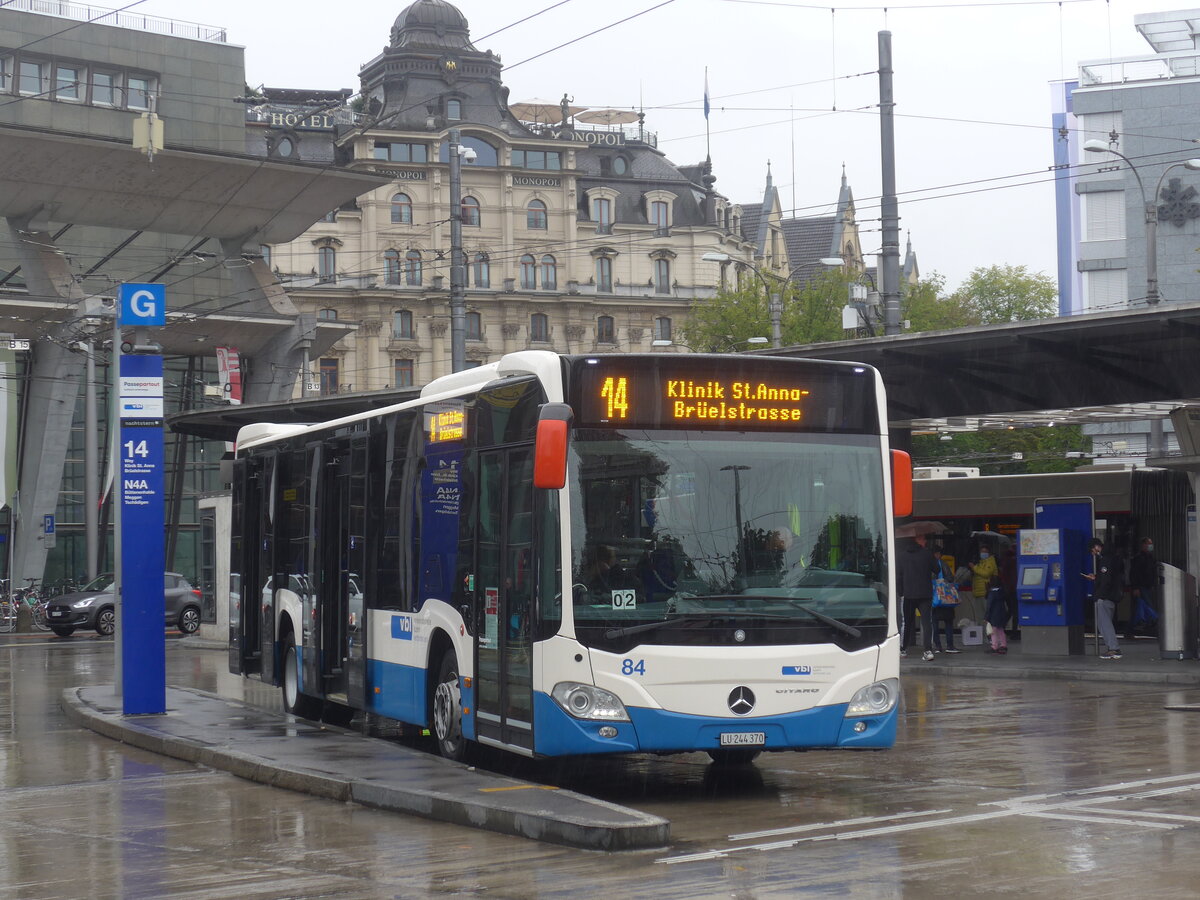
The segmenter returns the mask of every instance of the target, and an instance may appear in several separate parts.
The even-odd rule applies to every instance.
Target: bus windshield
[[[883,641],[887,627],[886,524],[880,437],[869,435],[831,434],[738,434],[677,430],[638,431],[582,428],[573,434],[571,467],[573,606],[577,637],[588,646],[619,652],[641,643],[707,645],[827,643],[853,650]]]

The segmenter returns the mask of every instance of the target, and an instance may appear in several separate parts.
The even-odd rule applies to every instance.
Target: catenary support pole
[[[891,33],[885,30],[878,33],[880,121],[882,178],[881,213],[882,235],[881,270],[881,282],[884,317],[885,335],[901,334],[899,272],[899,221],[896,191],[894,114]]]

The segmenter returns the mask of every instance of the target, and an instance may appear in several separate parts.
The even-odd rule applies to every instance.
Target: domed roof
[[[391,32],[391,46],[397,48],[474,49],[469,40],[469,25],[464,15],[454,6],[446,0],[415,0],[396,19]]]

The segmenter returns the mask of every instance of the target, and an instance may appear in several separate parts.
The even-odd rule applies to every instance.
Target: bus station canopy
[[[925,431],[981,430],[1069,423],[1087,423],[1164,418],[1175,408],[1200,399],[1200,303],[1163,302],[1153,307],[969,328],[790,347],[766,353],[865,363],[880,370],[888,393],[888,416],[891,427]]]
[[[152,162],[126,142],[6,125],[0,127],[0,216],[16,219],[30,214],[39,220],[221,239],[244,239],[248,243],[281,243],[295,239],[330,210],[387,182],[387,178],[314,164],[283,162],[234,154],[168,149],[156,153]]]

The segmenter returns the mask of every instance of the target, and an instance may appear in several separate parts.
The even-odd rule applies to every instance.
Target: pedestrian
[[[915,640],[916,614],[920,613],[922,624],[923,659],[928,662],[934,658],[932,647],[932,608],[933,580],[940,571],[940,566],[927,546],[927,535],[919,534],[913,538],[913,542],[899,557],[897,565],[898,588],[903,600],[903,627],[901,637],[901,656],[907,656],[907,648]]]
[[[1105,649],[1100,655],[1101,659],[1114,660],[1121,659],[1122,655],[1113,623],[1113,616],[1124,587],[1123,566],[1114,553],[1105,549],[1103,542],[1098,539],[1092,539],[1089,544],[1092,572],[1081,573],[1090,583],[1094,604],[1096,627],[1105,644]]]
[[[933,619],[933,649],[935,654],[943,652],[941,637],[943,631],[945,636],[945,653],[956,654],[962,651],[954,646],[954,627],[959,599],[951,563],[947,562],[939,547],[933,547],[932,552],[938,563],[940,583],[935,583],[932,613]]]
[[[1006,628],[1009,617],[1009,609],[1002,586],[996,584],[989,590],[986,611],[985,620],[991,628],[990,643],[992,652],[1002,655],[1007,654],[1007,641]]]
[[[1127,637],[1132,639],[1134,630],[1139,624],[1148,626],[1157,622],[1156,592],[1159,581],[1158,563],[1154,555],[1154,546],[1150,537],[1144,537],[1140,543],[1140,550],[1132,557],[1130,565],[1131,609],[1130,622]]]
[[[980,599],[985,610],[988,602],[988,593],[999,573],[997,562],[992,556],[988,547],[984,544],[980,544],[978,548],[978,558],[976,562],[970,564],[972,575],[972,591],[976,598]]]

